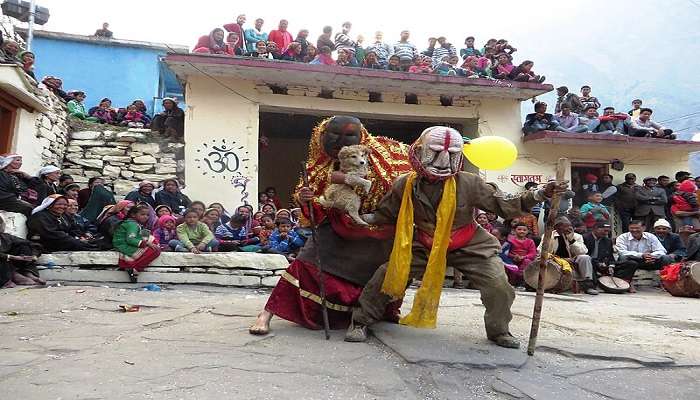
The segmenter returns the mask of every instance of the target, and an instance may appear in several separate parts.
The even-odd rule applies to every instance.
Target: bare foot
[[[630,282],[629,293],[636,293],[637,291],[634,285]]]
[[[12,277],[12,281],[18,285],[25,285],[32,286],[38,284],[32,279],[27,277],[16,272],[15,272]]]
[[[27,277],[30,279],[31,279],[38,285],[46,285],[46,281],[39,277],[31,273],[26,274],[28,275],[24,275]]]
[[[4,289],[9,288],[13,288],[17,286],[12,280],[9,280],[0,288]]]
[[[267,335],[270,330],[270,321],[273,315],[273,314],[265,310],[263,310],[258,316],[255,323],[249,328],[249,333],[253,335]]]

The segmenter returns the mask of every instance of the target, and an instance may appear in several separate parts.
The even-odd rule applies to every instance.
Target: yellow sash
[[[437,212],[437,220],[433,243],[422,280],[422,284],[416,294],[411,312],[399,320],[401,324],[422,328],[435,328],[438,308],[446,270],[446,258],[456,206],[456,182],[454,176],[445,181],[442,195]],[[397,220],[395,237],[387,271],[382,287],[382,292],[394,298],[400,298],[404,296],[409,276],[412,257],[412,250],[414,226],[414,211],[412,198],[413,184],[416,178],[416,173],[412,172],[407,179]]]

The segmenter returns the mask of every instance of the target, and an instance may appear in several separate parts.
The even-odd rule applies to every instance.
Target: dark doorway
[[[573,200],[573,205],[580,206],[588,201],[581,186],[587,183],[587,175],[594,175],[599,182],[602,175],[609,173],[609,164],[597,163],[572,163],[571,168],[571,184],[572,190],[576,193],[576,197]]]
[[[259,155],[259,168],[258,173],[260,190],[272,186],[276,188],[285,206],[291,201],[291,196],[300,176],[301,170],[301,164],[308,157],[308,146],[312,131],[316,125],[328,116],[267,112],[260,112],[259,128],[260,136],[267,138],[267,144],[260,147]],[[471,137],[475,136],[477,120],[470,120],[466,123],[452,123],[441,121],[431,121],[383,120],[367,118],[360,118],[367,129],[372,135],[385,136],[409,144],[419,137],[422,131],[429,127],[437,125],[444,125],[452,127],[460,131],[463,135]]]

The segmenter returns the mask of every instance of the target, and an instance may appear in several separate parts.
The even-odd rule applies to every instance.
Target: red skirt
[[[154,249],[150,247],[139,248],[131,257],[120,253],[119,258],[118,265],[120,269],[133,269],[140,272],[144,269],[159,256],[161,252],[158,248]]]
[[[276,316],[314,330],[323,329],[322,311],[317,268],[312,264],[299,260],[294,260],[285,271],[268,299],[265,309]],[[330,329],[346,329],[350,322],[353,308],[357,305],[363,287],[329,274],[324,274],[324,279]],[[397,322],[401,300],[390,304],[387,309],[386,320]]]

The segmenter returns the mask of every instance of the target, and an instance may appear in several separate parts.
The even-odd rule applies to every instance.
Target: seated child
[[[512,63],[512,57],[505,53],[500,53],[497,57],[497,61],[492,67],[492,77],[498,79],[507,79],[515,67]]]
[[[148,205],[138,205],[130,208],[126,215],[125,220],[119,223],[113,235],[113,246],[119,253],[119,267],[127,272],[132,283],[137,281],[138,274],[160,255],[160,248],[155,238],[144,226],[148,220],[150,211]]]
[[[99,107],[93,112],[92,116],[98,120],[98,122],[105,124],[112,124],[114,121],[113,116],[113,112],[107,104],[103,102],[104,103],[100,103]]]
[[[610,223],[610,213],[606,206],[601,203],[603,199],[601,192],[593,192],[588,196],[589,202],[583,205],[580,210],[584,222],[587,229],[590,230],[598,223]]]
[[[479,69],[478,64],[478,58],[475,56],[468,56],[462,65],[462,68],[464,72],[464,76],[471,78],[475,78],[486,77],[483,71]]]
[[[519,269],[508,276],[513,279],[511,283],[515,286],[522,285],[523,279],[523,272],[528,265],[537,257],[537,249],[533,240],[528,237],[529,229],[525,223],[520,222],[515,224],[514,235],[509,235],[507,240],[510,244],[509,257],[518,268]]]
[[[493,229],[491,232],[492,235],[498,239],[501,244],[501,251],[499,252],[499,256],[502,260],[504,264],[504,268],[507,275],[510,283],[513,284],[518,280],[516,278],[519,271],[518,267],[510,257],[509,253],[512,245],[507,239],[509,232],[507,228],[504,227],[500,229]]]
[[[401,66],[400,63],[400,57],[396,55],[391,55],[393,56],[390,56],[387,68],[387,70],[394,71],[399,71],[399,72],[403,71]]]
[[[443,76],[456,76],[457,72],[453,65],[450,62],[450,56],[445,55],[441,60],[434,69],[434,73]]]
[[[218,243],[213,234],[209,229],[206,224],[200,221],[200,216],[199,211],[192,209],[188,209],[184,216],[184,222],[176,228],[178,239],[170,241],[170,245],[175,251],[182,252],[190,252],[197,254],[204,252],[213,252],[217,251]]]
[[[545,81],[545,76],[536,75],[532,70],[533,65],[534,67],[534,62],[527,60],[524,61],[518,66],[512,69],[512,71],[508,74],[508,78],[515,81],[530,82],[537,83],[541,83]]]
[[[267,246],[269,242],[269,239],[276,227],[273,216],[267,215],[263,215],[260,222],[262,227],[261,231],[258,236],[260,240],[260,244],[263,246]]]
[[[700,210],[696,196],[697,188],[693,180],[687,179],[680,184],[677,191],[671,196],[671,210],[672,214],[676,220],[681,222],[679,226],[696,226],[698,221],[698,213]]]
[[[157,240],[158,240],[161,251],[171,251],[170,242],[177,239],[177,232],[176,230],[177,222],[176,218],[168,214],[163,214],[158,218],[155,229],[153,233]]]
[[[251,236],[252,233],[247,232],[245,227],[247,219],[245,215],[236,214],[226,223],[219,226],[216,230],[215,235],[219,243],[219,250],[228,252],[233,251],[255,252],[260,250],[260,238],[256,236]]]
[[[269,238],[267,249],[271,252],[282,254],[286,256],[290,261],[294,259],[294,252],[304,245],[304,241],[292,229],[292,224],[290,220],[286,219],[279,219],[276,223],[277,228]]]
[[[144,117],[144,114],[138,110],[138,108],[134,104],[128,106],[126,114],[124,114],[122,122],[120,123],[122,126],[126,126],[130,128],[142,128],[146,125],[147,121]]]
[[[418,55],[415,59],[414,64],[409,68],[408,72],[413,73],[424,73],[428,74],[433,72],[431,65],[431,58],[423,55]]]

